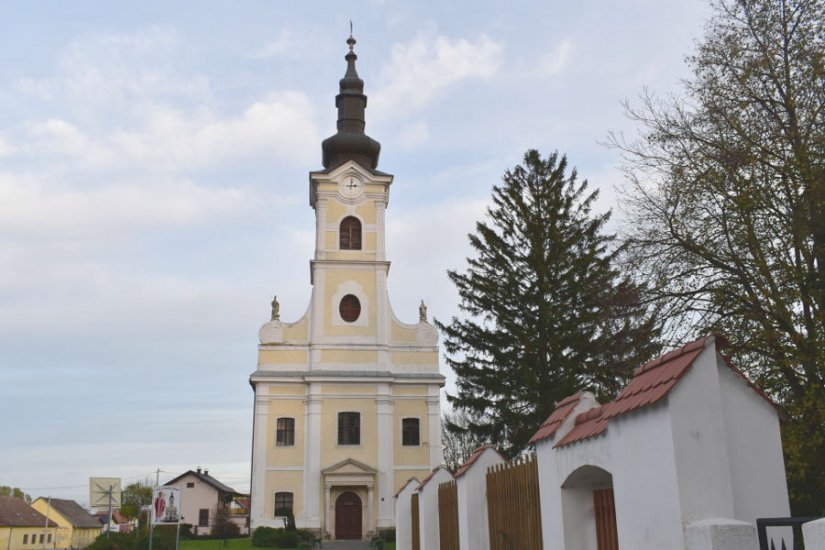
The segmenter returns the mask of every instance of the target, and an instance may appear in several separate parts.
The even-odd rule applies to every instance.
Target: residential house
[[[55,521],[48,519],[23,500],[13,497],[0,496],[0,549],[7,550],[38,550],[53,549],[58,525]]]
[[[217,519],[226,519],[238,525],[241,534],[247,534],[249,530],[248,496],[238,492],[209,475],[209,471],[199,468],[195,471],[191,470],[167,482],[164,486],[180,488],[181,494],[180,508],[184,523],[191,524],[193,534],[200,535],[210,535]]]
[[[83,549],[94,541],[101,532],[101,524],[98,519],[73,500],[40,497],[31,504],[33,508],[58,524],[54,548],[62,549],[66,548]]]

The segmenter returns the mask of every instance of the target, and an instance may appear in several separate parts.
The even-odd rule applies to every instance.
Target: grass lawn
[[[182,540],[180,543],[180,550],[253,550],[250,538],[240,538],[236,539],[229,539],[228,544],[225,548],[222,540]],[[395,550],[395,543],[388,543],[385,548],[388,550]]]
[[[223,540],[201,540],[197,539],[189,540],[182,540],[180,543],[180,550],[222,550],[226,549],[231,550],[252,550],[251,538],[243,537],[245,538],[229,539],[227,547],[223,545]]]

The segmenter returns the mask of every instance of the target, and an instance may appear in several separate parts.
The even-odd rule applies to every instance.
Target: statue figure
[[[426,322],[427,320],[427,307],[422,299],[419,308],[419,318],[421,322]]]
[[[280,305],[277,299],[277,295],[275,295],[273,299],[271,304],[272,308],[271,316],[271,320],[275,321],[280,319]]]

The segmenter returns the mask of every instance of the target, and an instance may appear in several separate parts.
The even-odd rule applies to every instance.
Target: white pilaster
[[[428,406],[428,414],[429,452],[430,468],[433,468],[443,463],[443,454],[440,415],[440,388],[434,384],[429,387],[429,394],[427,402]]]
[[[304,505],[304,527],[311,528],[320,528],[320,505],[319,501],[320,487],[320,448],[322,399],[318,385],[309,383],[305,412],[305,420],[306,432],[305,436]]]
[[[378,472],[377,476],[379,504],[377,528],[394,526],[393,499],[393,474],[394,470],[393,441],[393,406],[390,384],[384,383],[378,385],[377,405],[378,449]]]
[[[374,533],[375,529],[376,521],[375,523],[374,504],[374,488],[371,484],[368,488],[368,507],[367,511],[368,523],[368,531]]]
[[[261,525],[265,517],[265,503],[266,495],[265,491],[266,459],[266,446],[268,430],[268,401],[259,397],[261,392],[266,393],[269,385],[257,383],[255,387],[253,444],[253,457],[253,466],[251,484],[252,492],[255,496],[251,503],[250,518],[251,528]]]

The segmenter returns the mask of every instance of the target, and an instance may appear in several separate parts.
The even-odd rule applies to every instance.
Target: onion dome
[[[377,168],[381,144],[364,134],[365,124],[364,114],[368,97],[363,93],[364,83],[358,76],[355,66],[357,56],[354,52],[355,40],[351,34],[347,41],[350,50],[345,57],[347,64],[346,73],[339,83],[339,93],[336,97],[336,106],[338,110],[337,133],[322,142],[322,161],[325,169],[333,169],[348,161],[352,160],[371,171]]]

